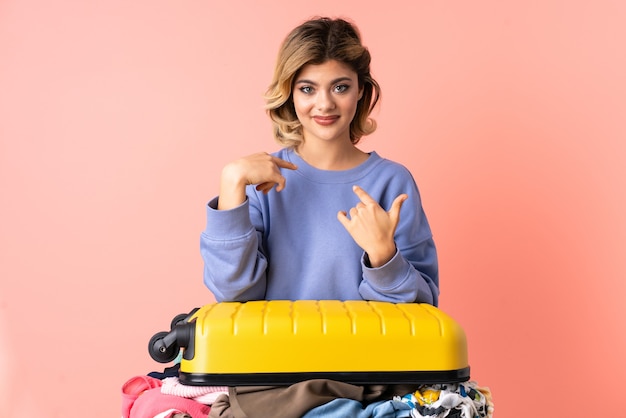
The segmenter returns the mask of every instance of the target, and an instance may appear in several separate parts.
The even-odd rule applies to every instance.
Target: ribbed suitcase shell
[[[427,304],[324,300],[320,301],[254,301],[242,303],[232,302],[208,304],[196,311],[187,321],[195,323],[192,349],[187,348],[180,365],[180,379],[182,383],[192,385],[282,385],[315,378],[326,378],[358,384],[391,383],[436,383],[465,381],[469,379],[469,371],[466,336],[463,330],[453,319],[437,308]]]

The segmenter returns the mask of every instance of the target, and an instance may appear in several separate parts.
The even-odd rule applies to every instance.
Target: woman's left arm
[[[397,302],[418,302],[427,303],[437,306],[439,293],[437,252],[429,225],[422,207],[419,192],[412,177],[403,185],[412,184],[407,193],[401,193],[394,197],[392,184],[387,189],[387,201],[393,199],[388,212],[365,191],[356,185],[353,189],[360,202],[348,212],[340,212],[337,217],[356,242],[364,251],[362,259],[363,279],[359,288],[362,298],[368,300],[379,300]]]

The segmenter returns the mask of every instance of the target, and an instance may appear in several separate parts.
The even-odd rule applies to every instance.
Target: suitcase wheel
[[[157,332],[150,340],[148,349],[149,353],[153,360],[162,363],[168,363],[176,359],[180,351],[180,347],[176,343],[169,345],[165,344],[164,339],[170,333],[166,332]]]

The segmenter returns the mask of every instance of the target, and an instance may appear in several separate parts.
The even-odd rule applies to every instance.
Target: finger
[[[392,203],[392,205],[388,213],[391,219],[394,224],[397,224],[399,220],[400,211],[403,204],[408,198],[408,195],[404,194],[402,194],[397,197],[396,197]]]
[[[347,216],[347,213],[344,211],[339,211],[337,215],[337,218],[339,221],[344,227],[344,228],[348,229],[350,221]]]
[[[258,184],[256,187],[255,187],[257,191],[263,192],[265,194],[269,193],[270,190],[274,187],[275,183],[273,182],[266,182]]]
[[[367,193],[360,187],[354,184],[353,188],[353,192],[358,196],[361,201],[362,202],[366,204],[373,204],[371,203],[377,204],[377,202]]]
[[[256,189],[265,193],[269,192],[276,185],[276,191],[280,192],[280,191],[284,189],[286,184],[286,179],[277,171],[272,174],[268,180],[258,184],[256,187]]]
[[[294,170],[298,169],[297,168],[295,164],[274,156],[272,156],[272,160],[278,167],[283,168]]]
[[[276,191],[279,192],[283,190],[284,189],[286,184],[286,180],[283,176],[279,176],[276,185]]]
[[[262,183],[264,184],[258,184],[255,188],[256,190],[265,194],[267,193],[267,188],[266,183]]]

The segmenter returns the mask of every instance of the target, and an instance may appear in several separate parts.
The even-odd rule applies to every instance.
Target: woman
[[[377,126],[370,115],[380,96],[380,87],[370,74],[370,56],[354,26],[342,19],[319,18],[305,22],[290,33],[281,46],[272,82],[266,94],[267,110],[273,124],[275,138],[284,147],[274,154],[256,153],[229,163],[222,170],[219,195],[207,205],[207,225],[201,236],[201,252],[205,263],[204,281],[218,301],[325,299],[382,301],[438,303],[438,271],[436,250],[415,182],[409,171],[400,164],[381,158],[376,152],[366,153],[355,146],[362,137],[373,132]]]

